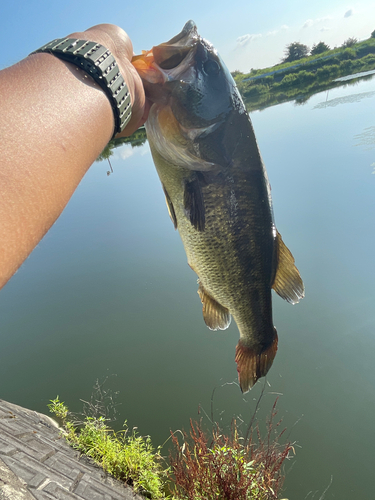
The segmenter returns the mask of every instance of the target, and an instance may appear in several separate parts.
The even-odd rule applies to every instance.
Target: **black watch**
[[[117,63],[110,50],[98,43],[79,39],[69,38],[56,39],[31,53],[33,54],[43,52],[50,53],[59,58],[75,65],[82,69],[91,76],[96,83],[102,88],[109,100],[113,110],[115,122],[115,127],[113,137],[118,133],[123,131],[131,118],[131,102],[128,88],[121,74]]]

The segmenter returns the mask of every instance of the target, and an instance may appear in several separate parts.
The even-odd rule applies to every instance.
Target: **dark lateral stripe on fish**
[[[221,305],[206,292],[203,286],[199,283],[198,293],[200,298],[203,305],[202,309],[204,320],[207,326],[212,330],[223,330],[227,329],[231,321],[231,315],[228,309]]]
[[[242,344],[241,339],[240,339],[236,347],[236,353],[235,360],[237,364],[237,368],[240,387],[242,392],[245,393],[252,388],[259,378],[265,376],[269,370],[272,364],[276,354],[278,345],[278,337],[275,329],[274,328],[275,335],[274,339],[269,347],[261,352],[260,354],[253,349]]]
[[[200,183],[198,178],[194,177],[193,179],[185,181],[184,192],[184,207],[188,217],[193,227],[199,231],[204,231],[205,227],[205,209],[203,197]]]
[[[169,195],[163,183],[162,186],[165,196],[168,212],[171,219],[173,223],[175,229],[177,229],[177,219],[173,205]]]

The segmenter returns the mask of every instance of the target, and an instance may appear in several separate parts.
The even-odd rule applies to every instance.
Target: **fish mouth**
[[[198,32],[197,31],[197,27],[194,21],[192,20],[188,20],[190,21],[186,22],[180,33],[176,35],[171,39],[167,42],[164,43],[167,44],[174,44],[187,45],[189,40],[194,37],[199,38]]]
[[[190,19],[185,25],[179,34],[168,41],[152,48],[155,62],[161,70],[172,70],[182,63],[197,44],[199,37],[195,23]]]
[[[216,164],[207,158],[203,159],[199,143],[217,130],[222,124],[228,112],[230,101],[226,96],[227,92],[225,80],[221,79],[218,87],[217,79],[218,71],[222,72],[221,63],[216,51],[211,44],[200,36],[194,21],[188,21],[179,34],[132,59],[133,65],[142,79],[147,97],[152,104],[146,125],[147,133],[160,155],[177,165],[198,170],[211,170]],[[225,102],[216,98],[218,88],[223,90]]]
[[[197,28],[194,22],[190,20],[186,23],[181,32],[168,41],[155,46],[150,51],[145,51],[140,55],[133,56],[132,62],[137,71],[140,75],[146,87],[149,91],[151,99],[155,91],[150,88],[148,84],[162,84],[180,80],[182,76],[189,74],[191,69],[194,64],[194,58],[197,46],[201,38],[197,32]]]

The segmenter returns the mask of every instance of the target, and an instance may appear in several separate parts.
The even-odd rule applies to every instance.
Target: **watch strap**
[[[128,88],[122,76],[116,61],[110,50],[98,43],[80,39],[70,38],[62,38],[53,40],[32,53],[33,54],[43,52],[50,53],[59,58],[75,65],[79,67],[91,76],[96,83],[102,88],[109,100],[114,114],[115,125],[113,137],[118,133],[123,131],[131,118],[131,102]]]

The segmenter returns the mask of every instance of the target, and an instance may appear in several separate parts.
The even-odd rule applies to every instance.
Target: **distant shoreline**
[[[306,101],[313,94],[336,86],[346,81],[352,81],[356,78],[371,77],[372,73],[375,68],[375,37],[355,44],[351,47],[330,50],[316,56],[310,56],[294,62],[280,64],[269,68],[254,70],[247,74],[236,71],[232,73],[239,89],[245,101],[248,111],[252,111],[265,108],[283,102],[294,100],[301,103]]]

